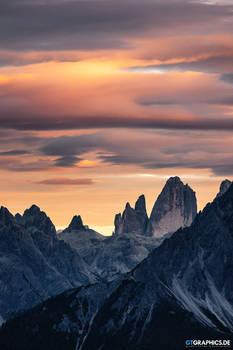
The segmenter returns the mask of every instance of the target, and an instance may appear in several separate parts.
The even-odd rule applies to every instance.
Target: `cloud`
[[[214,164],[212,168],[214,173],[214,174],[218,176],[233,176],[233,167],[232,163],[228,163],[230,164],[215,165]],[[233,162],[233,159],[232,160]]]
[[[62,136],[48,140],[44,146],[40,148],[41,152],[49,156],[68,156],[79,155],[89,151],[92,149],[96,149],[102,142],[102,136],[105,136],[101,131],[97,133],[87,134],[71,136]]]
[[[64,178],[52,178],[54,179],[41,180],[43,181],[36,182],[36,184],[49,185],[69,185],[73,186],[73,185],[77,186],[88,185],[92,185],[95,183],[93,179],[85,178],[76,179]]]
[[[223,105],[231,105],[232,87],[219,81],[215,75],[190,74],[174,74],[161,76],[130,74],[117,72],[113,66],[105,73],[104,68],[105,61],[100,64],[96,60],[96,66],[89,62],[59,67],[52,65],[48,67],[29,67],[25,68],[26,73],[21,76],[17,74],[9,77],[9,81],[0,85],[0,93],[2,100],[0,104],[0,122],[1,128],[12,128],[26,131],[83,129],[116,128],[144,128],[182,130],[212,130],[216,129],[227,130],[233,126],[229,117],[227,108],[217,109],[212,106],[208,109],[202,104],[217,104],[214,102],[223,100]],[[8,98],[19,98],[17,103]],[[35,76],[29,76],[33,70]],[[181,106],[171,106],[177,103]],[[190,104],[196,104],[196,106],[187,106]],[[110,64],[107,59],[106,65]]]
[[[67,171],[61,168],[86,167],[90,164],[122,166],[156,169],[176,168],[211,169],[214,173],[231,172],[232,152],[232,143],[229,137],[225,144],[225,135],[233,129],[233,121],[229,112],[233,104],[232,93],[232,24],[233,6],[224,6],[184,0],[133,0],[106,1],[20,0],[2,1],[0,7],[0,31],[5,34],[0,36],[0,67],[13,66],[1,69],[0,84],[0,141],[2,148],[0,154],[0,168],[14,172],[35,171]],[[64,62],[82,61],[77,64],[49,64],[32,67],[16,68],[32,64],[52,61]],[[180,72],[185,74],[139,75],[134,72],[150,73],[155,71],[164,73]],[[189,139],[203,132],[207,140],[202,143],[198,137],[191,143]],[[89,135],[75,135],[74,130],[89,129]],[[188,74],[186,71],[203,72],[209,74]],[[116,70],[129,65],[125,72]],[[104,61],[95,60],[99,54]],[[84,56],[89,59],[82,64]],[[101,132],[90,131],[102,128]],[[107,69],[103,68],[106,61]],[[86,157],[89,152],[92,157]]]
[[[94,163],[103,168],[113,166],[119,166],[126,169],[138,167],[140,169],[153,169],[157,170],[162,169],[209,169],[215,174],[219,176],[224,176],[233,175],[232,169],[233,159],[233,146],[231,133],[230,131],[220,134],[219,131],[187,131],[184,133],[178,130],[166,131],[139,130],[133,129],[113,129],[79,135],[49,136],[41,137],[40,145],[44,144],[42,147],[31,149],[30,144],[30,158],[26,161],[21,157],[4,156],[0,157],[0,168],[6,170],[16,172],[35,172],[48,170],[53,171],[54,167],[59,168],[69,168],[80,167],[84,158],[88,164],[88,159],[95,160]],[[63,181],[63,178],[52,178],[45,181]],[[80,179],[70,179],[78,181]],[[18,137],[20,139],[20,131]]]
[[[57,167],[74,167],[77,163],[81,161],[82,159],[78,157],[70,155],[67,155],[56,159],[54,165]]]
[[[199,96],[175,96],[172,98],[167,99],[166,97],[158,98],[159,97],[151,98],[142,98],[137,100],[136,103],[143,106],[169,106],[178,104],[183,105],[187,104],[191,105],[193,104],[197,104],[201,105],[202,104],[223,105],[232,106],[233,104],[233,99],[232,94],[228,96],[217,97],[217,99],[214,95],[212,98],[207,96],[203,96],[201,100]],[[232,82],[233,84],[233,79]]]
[[[144,106],[161,105],[170,105],[174,104],[179,103],[176,99],[158,98],[158,97],[153,98],[149,97],[151,98],[141,98],[136,101],[136,103],[137,103]],[[182,103],[184,102],[182,99]]]
[[[48,170],[52,166],[51,162],[44,159],[38,159],[25,162],[19,158],[17,159],[10,157],[10,158],[3,156],[4,157],[0,157],[0,169],[13,172],[38,172]]]
[[[233,73],[224,73],[226,74],[222,74],[220,78],[221,80],[228,83],[233,84]]]
[[[51,61],[56,62],[76,62],[80,61],[79,55],[75,52],[58,52],[54,51],[46,52],[28,52],[6,51],[0,51],[0,68],[2,67],[6,67],[11,66],[18,67],[35,64],[51,62]]]
[[[193,62],[201,60],[204,61],[212,57],[216,57],[214,64],[220,66],[224,69],[224,65],[220,63],[220,58],[223,57],[229,58],[225,62],[228,68],[230,67],[230,59],[233,55],[232,48],[232,33],[224,36],[219,33],[215,35],[210,32],[197,34],[195,25],[193,27],[193,32],[189,34],[185,33],[180,33],[176,36],[175,31],[171,37],[171,35],[163,36],[154,36],[156,37],[138,41],[135,40],[136,57],[144,60],[142,67],[146,65],[145,61],[149,64],[148,62],[156,60],[156,64],[162,64],[188,62]],[[217,58],[219,58],[218,63]]]
[[[29,154],[32,153],[28,150],[22,150],[18,149],[20,150],[13,150],[0,152],[0,156],[16,156]]]
[[[71,157],[84,157],[84,154],[95,154],[96,158],[104,164],[120,166],[139,166],[140,168],[151,169],[185,168],[194,169],[211,169],[215,174],[228,175],[231,171],[230,165],[233,160],[231,133],[224,133],[224,140],[217,132],[208,132],[208,135],[205,131],[199,132],[195,131],[184,133],[180,131],[170,132],[155,132],[144,130],[110,130],[89,134],[70,136],[62,136],[55,138],[51,141],[45,140],[45,146],[39,150],[46,157],[57,156],[61,155],[65,159]],[[74,161],[70,166],[76,166]]]
[[[142,118],[134,117],[127,118],[114,116],[104,117],[96,115],[97,116],[71,116],[63,117],[57,116],[53,118],[51,117],[40,116],[28,118],[20,117],[20,113],[15,119],[14,116],[8,118],[0,117],[1,125],[2,128],[12,128],[18,130],[68,130],[108,128],[132,128],[139,129],[143,128],[154,129],[181,130],[215,130],[224,131],[233,130],[233,120],[228,118],[221,117],[217,118],[196,118],[192,120],[188,119],[181,120],[175,119],[173,115],[167,116],[168,117],[158,115],[160,112],[154,113],[155,117],[146,117]]]
[[[211,151],[208,150],[208,146],[198,155],[199,147],[198,142],[189,152],[189,148],[188,144],[181,147],[177,151],[177,149],[170,153],[164,152],[160,149],[160,152],[154,155],[150,155],[149,157],[143,157],[139,150],[133,154],[120,154],[113,156],[103,156],[99,157],[106,163],[113,164],[122,166],[129,165],[137,165],[145,169],[157,169],[155,170],[164,169],[194,169],[192,170],[201,169],[209,169],[217,176],[224,176],[233,175],[233,168],[232,164],[233,160],[233,153],[223,157],[223,154],[218,152],[217,147]]]
[[[209,73],[221,73],[223,70],[232,69],[233,54],[231,55],[222,55],[212,56],[205,58],[198,58],[193,61],[188,61],[173,63],[168,63],[152,65],[147,65],[135,66],[124,69],[129,72],[150,73],[157,73],[155,74],[174,72],[188,72],[186,71]],[[224,80],[224,74],[221,79]],[[227,79],[228,74],[226,74]]]
[[[50,1],[46,2],[36,1],[11,1],[1,0],[0,29],[1,33],[0,44],[1,49],[20,50],[48,50],[97,49],[127,47],[128,38],[139,37],[142,32],[147,32],[149,36],[165,34],[172,28],[175,33],[187,33],[192,31],[195,25],[195,31],[202,33],[206,31],[221,32],[232,26],[223,19],[230,19],[232,6],[219,6],[185,0],[162,1],[156,0],[141,1],[137,0],[101,1]]]

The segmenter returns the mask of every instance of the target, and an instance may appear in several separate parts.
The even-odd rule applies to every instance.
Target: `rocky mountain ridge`
[[[18,312],[29,308],[52,296],[62,292],[73,287],[92,283],[97,280],[96,276],[90,271],[88,266],[76,251],[63,241],[58,240],[55,227],[45,213],[40,210],[37,206],[33,205],[31,208],[26,210],[22,216],[18,214],[14,217],[6,208],[1,207],[0,212],[0,301],[0,314],[3,321]]]
[[[179,230],[166,240],[130,272],[109,283],[99,283],[91,286],[69,291],[29,311],[4,325],[0,332],[0,347],[7,349],[47,350],[52,343],[58,349],[94,350],[98,349],[105,350],[109,349],[148,350],[156,345],[159,349],[174,350],[179,350],[185,346],[185,339],[203,338],[208,339],[228,339],[233,340],[233,298],[232,294],[233,278],[233,184],[227,191],[205,207],[203,211],[197,215],[191,226]],[[14,331],[15,337],[9,341],[10,336]]]
[[[126,213],[122,216],[124,232],[126,227],[128,232],[115,234],[111,237],[105,237],[84,225],[80,216],[74,216],[69,226],[62,233],[57,234],[54,226],[48,216],[35,205],[25,211],[23,215],[17,214],[13,216],[4,206],[0,210],[0,295],[2,296],[0,306],[0,319],[5,320],[14,315],[18,312],[29,308],[50,297],[76,286],[85,285],[98,281],[110,281],[135,268],[153,249],[158,247],[170,234],[157,238],[146,234],[145,228],[149,221],[146,211],[145,196],[140,196],[133,209],[127,204]],[[173,178],[172,182],[179,181]],[[181,188],[186,186],[178,184]],[[133,217],[132,227],[130,222]]]

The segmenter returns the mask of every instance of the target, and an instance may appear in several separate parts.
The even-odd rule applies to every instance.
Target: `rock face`
[[[216,197],[217,198],[221,196],[228,190],[232,183],[230,180],[226,179],[227,180],[222,181],[222,183],[221,183],[219,192]]]
[[[147,234],[158,237],[174,232],[181,227],[185,227],[190,226],[194,219],[197,213],[197,206],[195,193],[188,185],[184,185],[179,177],[171,177],[166,183],[161,193],[155,203],[151,213],[147,230]]]
[[[91,230],[72,232],[69,233],[65,232],[58,234],[58,238],[63,240],[70,244],[78,253],[87,264],[92,272],[101,277],[102,280],[109,281],[114,279],[136,267],[142,260],[146,258],[151,251],[162,243],[163,238],[159,239],[154,237],[145,236],[140,234],[134,233],[115,235],[109,237],[103,236]]]
[[[96,277],[91,273],[87,265],[76,251],[63,241],[58,240],[55,228],[49,217],[36,206],[34,204],[31,208],[26,210],[22,216],[18,214],[14,217],[5,207],[0,208],[0,314],[1,318],[6,319],[18,312],[29,308],[52,296],[56,295],[70,288],[91,283],[96,281]]]
[[[148,217],[147,213],[146,206],[145,196],[144,195],[140,195],[138,199],[135,204],[135,210],[137,217],[137,218],[140,223],[141,229],[142,231],[140,232],[145,232],[147,228],[148,221]]]
[[[131,272],[109,283],[100,283],[88,287],[71,290],[6,323],[0,330],[0,348],[19,350],[23,349],[32,350],[50,350],[52,343],[56,349],[77,350],[96,350],[143,349],[147,350],[155,348],[162,350],[179,350],[185,347],[184,339],[226,339],[233,340],[233,230],[233,184],[228,191],[205,208],[202,213],[198,214],[190,227],[180,229],[167,239]]]
[[[148,222],[148,216],[147,216],[145,199],[144,195],[141,195],[138,199],[135,204],[135,208],[134,209],[131,207],[129,203],[127,203],[124,211],[122,215],[118,213],[115,217],[115,222],[114,220],[115,228],[115,233],[116,235],[128,233],[135,233],[144,234],[146,230]]]

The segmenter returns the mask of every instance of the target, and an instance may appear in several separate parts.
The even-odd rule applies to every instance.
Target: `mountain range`
[[[111,280],[132,269],[145,258],[152,250],[160,245],[165,238],[169,236],[179,228],[189,226],[195,217],[197,212],[197,208],[195,192],[187,185],[184,185],[178,177],[171,177],[166,183],[161,193],[156,200],[152,211],[149,218],[147,213],[145,195],[140,195],[135,204],[133,209],[129,203],[126,204],[124,212],[115,216],[115,229],[113,235],[107,238],[90,229],[83,225],[82,220],[80,216],[75,216],[72,220],[68,228],[58,235],[58,238],[63,240],[71,245],[91,268],[91,271],[98,275],[104,280]]]
[[[49,299],[3,324],[0,333],[0,348],[7,350],[45,350],[53,348],[60,349],[92,350],[151,349],[156,346],[161,350],[180,349],[184,347],[184,340],[197,336],[232,339],[233,321],[233,297],[232,293],[233,281],[233,184],[227,180],[221,184],[220,191],[213,202],[207,205],[203,211],[196,215],[196,201],[195,194],[188,185],[185,185],[176,177],[168,180],[152,211],[151,216],[147,216],[144,196],[140,196],[133,210],[127,202],[124,213],[115,219],[115,231],[112,237],[106,238],[84,225],[80,216],[75,216],[68,228],[58,235],[49,218],[34,205],[21,216],[17,214],[14,218],[5,207],[0,209],[0,245],[2,262],[0,270],[0,292],[1,298],[0,313],[3,319],[7,319],[19,311],[30,308],[43,300]],[[159,231],[158,227],[167,228]]]
[[[26,210],[22,216],[17,213],[15,217],[5,208],[1,206],[0,213],[0,316],[2,320],[7,319],[16,313],[31,307],[54,295],[56,295],[70,288],[77,286],[90,284],[98,280],[79,254],[69,245],[63,241],[57,238],[56,230],[49,217],[36,206],[34,204],[31,208]]]

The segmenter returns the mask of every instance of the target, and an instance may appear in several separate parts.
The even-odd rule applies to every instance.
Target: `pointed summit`
[[[148,220],[148,217],[146,212],[146,208],[145,199],[144,195],[141,195],[138,199],[135,204],[135,209],[132,208],[128,202],[127,203],[124,211],[122,215],[118,213],[115,217],[115,222],[114,220],[115,228],[115,234],[119,234],[130,233],[135,232],[140,234],[144,234],[145,232]]]
[[[168,179],[166,184],[170,184],[174,185],[175,184],[180,185],[184,185],[180,178],[177,176],[173,177],[171,177]]]
[[[152,210],[147,231],[148,234],[153,236],[160,237],[166,234],[174,232],[181,227],[190,226],[197,213],[197,206],[195,193],[188,185],[184,185],[180,178],[176,176],[168,179],[161,193],[158,197],[156,201]]]
[[[146,214],[146,206],[145,197],[144,195],[140,195],[135,204],[135,210],[136,212]]]
[[[227,190],[228,190],[232,183],[233,182],[227,179],[226,178],[223,182],[222,180],[220,187],[219,192],[216,197],[217,198],[221,196],[227,192]]]
[[[128,201],[126,204],[125,210],[128,211],[132,209],[130,204]]]
[[[17,219],[21,221],[21,224],[26,228],[33,227],[40,231],[44,232],[45,233],[54,235],[56,234],[56,230],[53,224],[50,219],[46,214],[45,212],[41,211],[39,207],[35,205],[33,205],[28,209],[26,209],[21,219],[18,216]]]
[[[36,215],[40,213],[41,211],[39,207],[37,205],[33,204],[30,208],[25,210],[26,215]]]
[[[0,209],[0,226],[8,226],[13,224],[14,220],[14,216],[10,213],[8,209],[2,206]]]
[[[146,231],[148,223],[148,217],[146,207],[146,203],[144,194],[140,196],[139,197],[135,204],[135,210],[137,218],[137,219],[140,224],[141,233],[144,234]]]
[[[127,202],[125,209],[122,214],[122,216],[120,213],[115,216],[114,225],[115,223],[115,234],[121,234],[128,233],[133,231],[134,224],[136,220],[136,215],[135,210],[131,207],[129,203]]]
[[[68,228],[67,228],[62,232],[82,231],[85,231],[86,229],[84,225],[83,226],[83,222],[82,219],[80,215],[75,215],[72,219],[70,224],[69,224]]]

